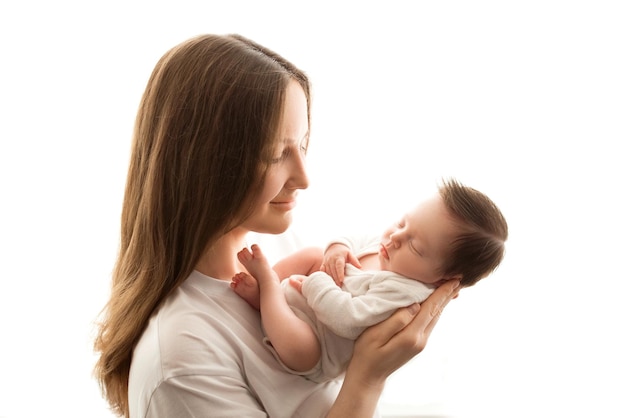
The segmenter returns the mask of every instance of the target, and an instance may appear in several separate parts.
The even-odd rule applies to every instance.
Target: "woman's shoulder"
[[[233,292],[228,283],[204,282],[204,277],[193,274],[166,301],[151,319],[148,326],[136,347],[131,368],[130,390],[134,398],[146,397],[148,403],[153,392],[160,388],[167,390],[174,386],[192,381],[195,387],[214,388],[211,396],[227,398],[236,392],[255,393],[266,407],[270,416],[294,416],[295,412],[303,409],[302,405],[310,399],[316,399],[320,402],[306,410],[313,411],[325,410],[337,395],[339,385],[318,385],[299,376],[286,373],[265,346],[259,313]],[[150,392],[144,394],[146,388],[152,388]]]
[[[249,348],[255,351],[262,336],[259,313],[231,290],[228,283],[206,277],[194,272],[184,283],[170,295],[151,319],[142,339],[146,338],[153,341],[149,346],[159,348],[160,361],[165,365],[176,367],[189,367],[197,370],[214,365],[216,360],[233,363],[229,367],[236,367],[241,360],[241,352]]]

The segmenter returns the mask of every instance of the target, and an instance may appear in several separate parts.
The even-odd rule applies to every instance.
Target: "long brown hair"
[[[500,265],[505,253],[505,242],[508,237],[508,225],[504,216],[492,200],[484,194],[473,188],[463,185],[455,179],[444,179],[439,189],[439,193],[443,200],[445,206],[457,222],[462,232],[453,242],[447,260],[442,268],[443,276],[463,275],[460,284],[465,287],[471,286],[494,271]]]
[[[95,375],[112,410],[119,415],[128,416],[128,381],[133,348],[144,330],[151,315],[171,292],[187,278],[203,253],[222,235],[240,223],[250,212],[256,191],[260,189],[276,139],[288,81],[294,79],[303,87],[310,109],[310,85],[306,75],[279,55],[239,35],[204,35],[187,40],[171,49],[159,60],[148,81],[137,115],[121,219],[121,237],[118,257],[113,273],[110,298],[101,315],[94,346],[100,355],[95,368]]]

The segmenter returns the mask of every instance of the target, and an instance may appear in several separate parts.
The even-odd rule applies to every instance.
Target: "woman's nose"
[[[306,164],[305,155],[302,153],[296,153],[293,159],[292,170],[289,181],[286,187],[293,189],[304,189],[308,188],[309,184],[308,176],[306,170]]]

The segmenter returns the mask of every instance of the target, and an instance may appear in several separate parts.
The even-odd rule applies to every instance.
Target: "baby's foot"
[[[254,244],[251,247],[251,251],[246,248],[242,249],[237,255],[239,260],[253,277],[259,281],[265,283],[272,280],[280,281],[276,274],[272,268],[258,245]]]
[[[238,295],[254,308],[258,310],[260,309],[260,296],[258,283],[254,277],[245,272],[241,272],[233,276],[230,286],[235,292]]]

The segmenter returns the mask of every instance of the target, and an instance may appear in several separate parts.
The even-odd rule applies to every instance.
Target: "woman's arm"
[[[459,281],[449,281],[442,285],[420,305],[400,309],[386,320],[367,329],[356,341],[353,356],[346,373],[342,388],[334,404],[328,413],[327,418],[344,417],[349,416],[370,417],[374,415],[387,378],[395,371],[423,350],[431,333],[447,303],[458,294]]]

